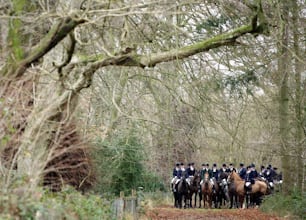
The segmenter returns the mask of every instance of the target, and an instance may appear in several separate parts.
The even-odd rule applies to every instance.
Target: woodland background
[[[253,162],[258,166],[271,164],[283,172],[283,193],[290,194],[293,188],[305,192],[306,114],[305,29],[306,10],[304,0],[271,0],[267,1],[251,0],[180,1],[164,0],[157,1],[91,0],[0,0],[0,108],[1,192],[6,193],[22,189],[24,197],[31,195],[42,185],[48,186],[54,191],[60,191],[65,184],[69,184],[82,191],[92,190],[106,195],[141,186],[147,191],[168,189],[173,167],[177,161],[195,162],[198,169],[202,163],[234,163],[237,167],[240,162],[247,164]]]

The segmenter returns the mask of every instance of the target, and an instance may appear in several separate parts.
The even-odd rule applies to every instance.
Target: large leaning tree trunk
[[[283,170],[284,184],[284,191],[285,193],[289,191],[289,182],[292,177],[293,170],[291,170],[291,164],[293,161],[290,155],[291,155],[290,147],[288,139],[289,137],[289,90],[288,85],[289,69],[288,65],[290,64],[287,61],[289,57],[288,44],[288,14],[289,12],[287,7],[284,7],[283,11],[284,21],[282,25],[281,34],[281,39],[279,45],[280,57],[278,61],[279,75],[279,120],[280,128],[281,152],[282,158],[281,158]]]
[[[151,68],[159,63],[184,58],[219,47],[236,45],[239,37],[248,34],[258,34],[266,31],[267,24],[260,4],[248,6],[252,9],[248,23],[230,31],[187,46],[163,52],[147,54],[140,54],[133,50],[112,55],[108,53],[81,60],[71,62],[77,42],[73,30],[77,27],[90,21],[85,17],[87,10],[81,10],[64,16],[53,18],[49,31],[34,45],[30,48],[25,50],[22,46],[22,41],[16,33],[14,36],[16,44],[12,45],[11,54],[7,57],[14,57],[5,62],[0,71],[0,92],[3,99],[1,110],[9,109],[10,113],[1,115],[1,121],[11,121],[1,132],[1,137],[10,136],[6,144],[4,157],[10,157],[9,168],[6,174],[6,183],[9,184],[13,174],[12,169],[17,169],[16,175],[27,181],[29,188],[34,188],[41,183],[43,176],[47,177],[46,184],[52,185],[52,178],[59,179],[62,174],[59,168],[52,168],[52,164],[66,164],[67,156],[67,149],[73,149],[78,148],[78,143],[73,120],[73,113],[77,106],[79,95],[82,89],[90,87],[93,76],[99,69],[108,66],[121,66],[145,68]],[[64,40],[69,42],[66,50],[67,54],[66,59],[62,64],[54,64],[56,83],[53,88],[43,88],[44,70],[41,66],[41,60]],[[84,175],[70,184],[80,186],[89,178],[84,174],[91,172],[84,160],[78,161],[79,156],[71,156],[68,160],[74,163],[67,165],[69,169],[77,169],[83,167]],[[74,151],[74,155],[84,154],[83,151]],[[48,90],[48,94],[41,94],[37,91],[43,91]],[[56,148],[65,150],[56,152]],[[16,123],[10,120],[16,118]],[[19,20],[16,28],[20,27]],[[13,155],[7,152],[14,152]]]

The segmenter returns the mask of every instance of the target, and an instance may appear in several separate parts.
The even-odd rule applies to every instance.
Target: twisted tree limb
[[[2,68],[0,72],[0,76],[15,77],[21,77],[24,73],[27,68],[33,63],[37,61],[41,58],[53,48],[73,30],[78,25],[85,22],[86,20],[78,17],[74,15],[70,15],[70,16],[59,18],[55,24],[51,27],[49,32],[45,36],[38,44],[31,49],[31,51],[25,52],[24,58],[19,61],[15,63],[11,63],[9,62]]]

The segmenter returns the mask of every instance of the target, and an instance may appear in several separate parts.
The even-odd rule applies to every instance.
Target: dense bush
[[[119,135],[114,137],[109,141],[97,141],[97,149],[94,155],[96,163],[98,183],[95,190],[104,195],[111,192],[112,194],[119,195],[120,190],[128,194],[133,189],[137,190],[140,186],[146,191],[165,190],[161,180],[161,179],[158,175],[147,170],[144,165],[146,155],[145,154],[143,146],[137,137],[132,133],[124,135]]]
[[[22,195],[18,191],[0,195],[0,219],[111,219],[111,211],[110,202],[106,201],[95,195],[90,194],[84,195],[70,187],[66,187],[61,193],[50,193],[43,190],[36,190],[33,194],[28,196]]]
[[[280,193],[277,193],[273,195],[266,197],[261,207],[262,210],[268,212],[272,212],[277,214],[281,216],[291,216],[291,217],[296,219],[300,218],[301,219],[305,218],[306,210],[306,193],[295,190],[294,190],[288,195],[284,195]]]

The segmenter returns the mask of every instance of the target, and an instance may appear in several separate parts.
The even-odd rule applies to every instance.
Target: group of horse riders
[[[277,168],[270,165],[270,164],[266,167],[262,165],[259,174],[257,171],[254,162],[248,166],[246,168],[242,162],[237,170],[231,162],[228,166],[224,163],[220,169],[217,168],[217,164],[213,164],[212,168],[210,168],[208,163],[203,163],[200,171],[199,169],[199,173],[201,180],[200,185],[203,182],[205,173],[208,173],[212,185],[214,179],[218,181],[221,173],[224,172],[227,174],[231,173],[233,171],[237,172],[242,179],[245,180],[245,186],[247,190],[250,190],[252,186],[255,182],[255,179],[259,178],[268,182],[269,187],[273,188],[273,183],[275,180],[281,183],[282,179],[281,172],[279,175],[277,172]],[[186,169],[183,163],[176,163],[176,164],[173,170],[173,177],[171,181],[172,189],[175,192],[175,186],[180,182],[183,177],[185,178],[187,183],[190,185],[190,178],[196,175],[195,163],[193,162],[188,164]]]

